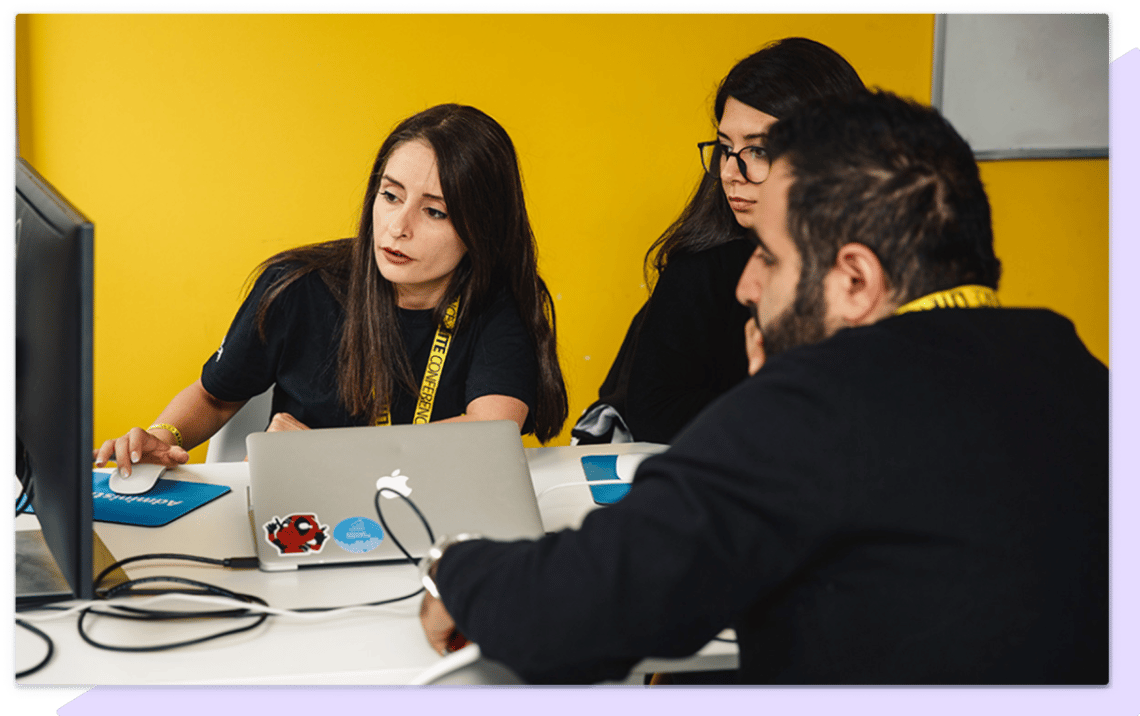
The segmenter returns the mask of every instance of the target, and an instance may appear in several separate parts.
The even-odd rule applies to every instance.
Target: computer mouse
[[[161,475],[165,472],[166,468],[162,465],[147,463],[133,464],[130,477],[123,477],[117,468],[111,472],[108,486],[111,491],[118,494],[131,495],[143,494],[151,490],[155,485]]]
[[[640,453],[630,453],[618,455],[616,460],[615,471],[618,478],[631,483],[638,467],[646,458],[650,457],[655,453],[642,452]]]

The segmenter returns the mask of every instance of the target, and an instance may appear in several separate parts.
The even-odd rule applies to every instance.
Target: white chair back
[[[267,391],[250,399],[209,441],[207,448],[206,462],[241,462],[247,457],[245,439],[250,433],[264,431],[269,422],[271,414],[273,387],[271,386]]]

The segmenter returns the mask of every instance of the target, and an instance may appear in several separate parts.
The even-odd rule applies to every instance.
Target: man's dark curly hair
[[[1002,266],[994,254],[990,208],[970,146],[936,110],[884,91],[864,91],[851,96],[812,101],[781,120],[770,130],[767,147],[773,162],[782,157],[788,161],[794,178],[788,197],[788,229],[800,253],[803,267],[801,286],[819,284],[836,259],[840,247],[851,242],[865,245],[876,254],[885,272],[895,299],[902,303],[933,292],[969,283],[997,288]]]

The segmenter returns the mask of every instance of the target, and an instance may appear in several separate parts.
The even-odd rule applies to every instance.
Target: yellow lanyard
[[[430,422],[436,393],[443,368],[452,341],[460,300],[458,296],[446,310],[443,321],[437,329],[432,343],[413,418],[413,424],[425,424]],[[375,421],[375,425],[391,425],[390,407],[386,406],[383,414]]]
[[[1000,307],[996,292],[988,287],[977,285],[963,285],[949,289],[929,294],[904,304],[895,311],[895,315],[916,311],[930,310],[938,308],[959,308]]]

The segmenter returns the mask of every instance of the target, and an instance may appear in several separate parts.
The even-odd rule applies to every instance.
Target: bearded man
[[[1000,307],[996,295],[1001,265],[994,254],[989,206],[970,147],[936,111],[882,92],[818,102],[778,122],[766,140],[772,168],[762,186],[755,249],[736,290],[754,316],[749,325],[752,376],[712,405],[681,432],[668,453],[643,461],[627,497],[587,516],[580,529],[515,543],[443,540],[428,572],[441,597],[426,596],[421,615],[429,639],[441,652],[457,630],[530,682],[589,682],[623,677],[640,658],[690,655],[729,625],[739,637],[739,682],[773,684],[1106,684],[1108,677],[1108,371],[1085,347],[1068,320],[1048,310]]]

